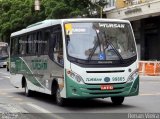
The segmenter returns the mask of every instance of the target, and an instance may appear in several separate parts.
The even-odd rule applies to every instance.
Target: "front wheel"
[[[123,103],[124,99],[124,97],[111,97],[111,100],[114,105],[121,105]]]
[[[56,96],[55,94],[56,100],[57,105],[62,106],[66,105],[65,104],[66,99],[65,101],[65,99],[61,97],[59,86],[56,91]]]

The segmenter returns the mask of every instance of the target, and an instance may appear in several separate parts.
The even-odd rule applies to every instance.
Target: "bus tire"
[[[123,103],[124,99],[124,97],[111,97],[111,100],[114,105],[121,105]]]
[[[66,105],[65,104],[66,99],[65,101],[65,99],[61,97],[60,92],[60,88],[58,87],[56,91],[56,95],[55,96],[57,105],[62,106]]]
[[[24,86],[25,90],[25,94],[27,97],[31,97],[32,95],[32,91],[28,89],[27,82],[25,82],[25,88]]]

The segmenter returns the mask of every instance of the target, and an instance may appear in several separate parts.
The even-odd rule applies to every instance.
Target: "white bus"
[[[34,90],[35,91],[53,95],[55,95],[57,104],[59,105],[63,105],[67,98],[77,99],[86,98],[104,98],[111,97],[112,102],[115,104],[122,104],[125,97],[138,95],[139,91],[139,86],[138,63],[136,44],[130,22],[125,20],[85,18],[81,18],[78,19],[47,20],[31,25],[26,28],[11,34],[10,65],[11,81],[15,87],[20,87],[25,89],[25,95],[30,96]]]
[[[7,63],[8,55],[8,43],[4,42],[0,42],[0,67],[6,67]]]

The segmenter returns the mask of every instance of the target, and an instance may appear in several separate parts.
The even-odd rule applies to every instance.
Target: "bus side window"
[[[54,48],[54,58],[55,62],[56,62],[62,66],[64,65],[63,52],[63,46],[62,33],[60,28],[58,27],[55,33],[54,32],[55,37],[54,35],[54,41],[56,41],[52,43],[55,43]]]
[[[42,48],[44,52],[44,54],[47,54],[48,52],[48,42],[50,38],[50,29],[47,29],[44,31],[44,35],[42,45],[43,43]]]
[[[40,30],[37,34],[37,38],[38,46],[37,45],[38,49],[38,55],[42,55],[43,53],[42,45],[43,45],[41,42],[43,38],[42,37],[42,32]]]
[[[28,54],[30,55],[33,54],[33,45],[32,40],[33,42],[33,38],[32,34],[29,34],[27,37],[28,50]]]
[[[18,55],[18,51],[19,47],[18,38],[14,38],[10,41],[12,41],[11,44],[11,55]]]
[[[48,52],[48,42],[50,34],[49,36],[49,30],[45,30],[44,32],[40,31],[37,32],[37,46],[35,46],[39,49],[37,49],[38,51],[38,55],[46,55]]]
[[[26,54],[26,37],[24,36],[22,37],[20,37],[19,42],[19,47],[20,45],[19,51],[20,55],[22,55]]]
[[[52,33],[50,34],[49,45],[49,50],[48,54],[50,59],[53,60],[54,60],[54,55],[53,57],[54,52],[54,48],[56,44],[56,34]]]
[[[36,54],[37,54],[37,32],[34,32],[33,37],[33,48],[34,46],[33,53]]]

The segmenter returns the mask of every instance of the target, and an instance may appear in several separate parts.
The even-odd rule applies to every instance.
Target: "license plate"
[[[113,90],[113,86],[111,85],[101,85],[101,90]]]

